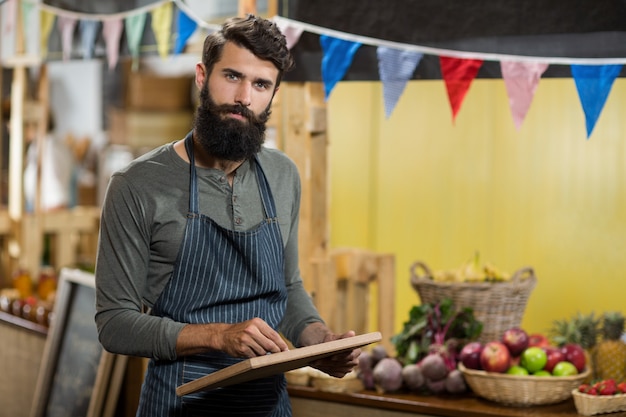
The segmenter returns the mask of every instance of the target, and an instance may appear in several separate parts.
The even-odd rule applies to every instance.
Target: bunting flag
[[[328,99],[334,87],[344,76],[350,66],[351,66],[354,55],[361,45],[360,43],[343,40],[324,35],[320,37],[320,43],[324,53],[321,65],[322,75],[325,91],[325,99]]]
[[[164,59],[168,56],[170,45],[173,10],[173,5],[170,1],[154,9],[151,14],[151,26],[157,42],[157,49],[160,56]]]
[[[81,20],[79,24],[79,29],[81,40],[82,51],[83,55],[83,59],[87,60],[93,58],[95,41],[96,39],[100,24],[100,22],[93,20]]]
[[[541,77],[548,67],[548,63],[515,61],[501,61],[500,65],[502,74],[509,100],[509,105],[515,126],[519,130],[526,116],[535,93]]]
[[[291,50],[295,46],[299,40],[303,32],[303,28],[299,27],[293,25],[288,22],[282,20],[278,20],[277,25],[282,33],[286,37],[287,48]]]
[[[461,59],[444,56],[440,56],[439,59],[442,74],[446,87],[450,104],[452,108],[453,123],[467,93],[483,62],[481,59]]]
[[[71,55],[73,40],[73,36],[76,25],[77,22],[75,18],[64,16],[59,16],[57,20],[57,26],[62,38],[62,57],[65,62],[70,59]]]
[[[196,30],[198,26],[196,22],[187,15],[184,11],[179,9],[177,16],[177,33],[174,50],[174,54],[180,54],[183,50],[188,40],[191,36]]]
[[[571,71],[585,115],[587,135],[587,139],[589,139],[606,101],[615,79],[621,71],[623,65],[600,65],[596,66],[586,65],[571,65]]]
[[[138,60],[140,53],[140,45],[145,26],[146,18],[146,14],[135,14],[124,19],[124,27],[126,34],[128,47],[132,57],[132,69],[136,70],[138,66]]]
[[[105,43],[109,70],[113,70],[117,64],[119,55],[119,45],[123,29],[123,23],[121,19],[110,19],[103,22],[103,36]]]
[[[408,81],[412,76],[418,64],[424,55],[418,52],[395,49],[381,46],[377,48],[378,63],[380,78],[383,85],[383,94],[386,118],[389,118],[405,88]]]
[[[43,59],[47,56],[48,48],[48,40],[54,24],[56,17],[55,15],[45,10],[41,10],[40,15],[40,53]]]
[[[5,24],[3,29],[6,34],[11,33],[14,29],[14,23],[16,19],[17,13],[17,0],[8,0],[7,4],[6,4],[4,12],[9,18],[5,19]]]

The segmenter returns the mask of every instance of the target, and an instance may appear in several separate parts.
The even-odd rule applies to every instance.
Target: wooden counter
[[[410,417],[421,416],[428,417],[437,416],[460,417],[523,417],[527,416],[554,417],[581,416],[577,413],[572,398],[557,404],[541,406],[523,407],[509,407],[485,400],[471,394],[459,396],[445,395],[437,396],[406,394],[386,394],[380,395],[373,391],[366,391],[350,394],[323,392],[310,387],[289,386],[289,392],[292,404],[294,417],[324,417],[347,416],[370,417]],[[612,417],[626,417],[626,412],[607,414]]]

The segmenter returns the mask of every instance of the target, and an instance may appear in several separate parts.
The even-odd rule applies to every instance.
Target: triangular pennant
[[[321,67],[322,77],[325,89],[325,99],[328,99],[334,87],[344,76],[351,64],[355,54],[361,45],[361,43],[352,42],[324,35],[320,36],[320,42],[323,52]]]
[[[48,42],[49,36],[52,30],[56,17],[54,14],[46,10],[40,10],[40,54],[42,58],[46,58],[48,51]]]
[[[109,71],[110,70],[114,69],[118,61],[121,35],[123,31],[123,23],[120,17],[116,19],[108,19],[103,22],[103,36],[106,46],[106,51]]]
[[[5,12],[7,17],[4,21],[4,27],[3,29],[4,33],[9,34],[13,31],[13,25],[16,19],[17,13],[17,8],[18,0],[8,0],[8,1],[3,12],[4,14]]]
[[[151,26],[154,33],[157,44],[157,49],[159,54],[163,59],[168,56],[171,36],[171,32],[173,11],[173,3],[167,2],[153,9],[151,16]]]
[[[77,21],[75,18],[60,15],[57,20],[57,26],[61,34],[62,42],[62,57],[64,61],[70,59],[71,55],[73,40],[73,36]]]
[[[33,28],[37,24],[38,14],[36,14],[36,5],[32,3],[21,1],[22,28]],[[37,30],[26,30],[24,33],[27,49],[31,50],[39,48],[40,46]],[[33,53],[38,54],[38,51]]]
[[[180,54],[183,50],[188,40],[195,31],[197,27],[197,23],[186,14],[182,10],[178,9],[177,24],[177,34],[175,43],[174,54]]]
[[[439,56],[442,78],[444,79],[453,114],[453,123],[461,106],[465,96],[483,63],[483,60],[475,59],[462,59],[443,56]]]
[[[100,24],[100,22],[96,20],[81,20],[79,24],[79,28],[81,39],[81,43],[83,54],[83,59],[89,59],[93,58],[94,52],[95,41]]]
[[[509,105],[515,126],[519,130],[525,118],[533,98],[540,79],[543,74],[549,66],[548,63],[512,61],[501,61],[501,71],[509,99]]]
[[[423,53],[405,50],[401,50],[385,47],[378,47],[377,52],[379,72],[380,78],[383,84],[383,94],[386,117],[389,118],[399,99],[403,92],[408,81],[412,76],[418,64],[423,57]]]
[[[140,13],[124,18],[124,24],[128,47],[133,60],[132,64],[133,70],[137,69],[139,54],[140,56],[140,45],[144,30],[147,15],[144,13]]]
[[[623,65],[571,65],[571,72],[575,82],[581,104],[585,114],[587,137],[589,139],[606,101],[615,79],[621,71]]]
[[[287,48],[291,50],[295,46],[299,40],[303,32],[303,28],[292,25],[290,22],[279,20],[277,23],[277,25],[285,37],[286,38]]]

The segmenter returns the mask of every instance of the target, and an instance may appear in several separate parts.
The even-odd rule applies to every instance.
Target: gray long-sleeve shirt
[[[184,233],[189,199],[189,164],[177,155],[172,143],[161,146],[137,159],[111,177],[102,209],[99,243],[96,267],[96,320],[100,341],[106,350],[116,353],[170,360],[176,358],[176,338],[186,324],[142,313],[143,307],[152,307],[170,278]],[[310,322],[322,321],[303,285],[298,265],[298,230],[300,195],[300,181],[296,165],[280,151],[264,148],[258,155],[273,194],[285,251],[284,268],[288,297],[287,310],[279,329],[296,347],[301,333]],[[240,231],[252,229],[263,220],[264,213],[255,172],[250,162],[244,162],[236,171],[232,187],[228,183],[222,170],[197,167],[200,211],[225,228]]]

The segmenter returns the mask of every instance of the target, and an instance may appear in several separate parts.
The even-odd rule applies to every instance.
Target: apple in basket
[[[464,345],[459,354],[459,359],[467,369],[473,369],[478,370],[482,369],[480,361],[480,356],[483,349],[482,343],[475,341]]]
[[[586,359],[584,349],[580,345],[573,343],[569,343],[564,345],[561,349],[565,357],[565,360],[572,363],[577,369],[579,373],[583,371],[585,367],[586,363]]]
[[[520,355],[529,345],[529,337],[526,331],[518,327],[514,327],[506,330],[503,334],[501,340],[503,344],[507,346],[512,356],[516,357]]]
[[[511,355],[508,348],[502,342],[496,341],[492,341],[485,344],[481,352],[480,361],[482,369],[488,372],[492,372],[503,373],[507,371],[511,363]]]

